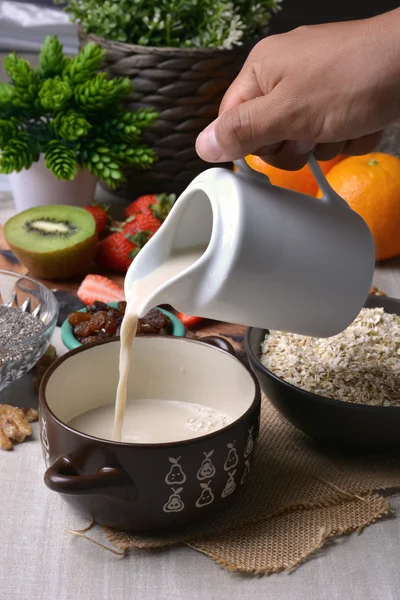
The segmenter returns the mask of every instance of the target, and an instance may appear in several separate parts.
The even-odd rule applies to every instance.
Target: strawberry
[[[203,317],[192,316],[179,312],[178,311],[177,316],[184,326],[188,328],[193,328],[200,324],[200,323],[204,321]]]
[[[152,214],[162,222],[165,220],[169,213],[176,198],[174,194],[153,194],[141,196],[131,203],[124,211],[125,217],[129,217],[138,213]]]
[[[93,203],[85,208],[94,218],[96,223],[96,230],[99,237],[102,235],[108,223],[110,218],[109,213],[109,206],[97,204],[98,203]]]
[[[142,232],[134,236],[126,235],[122,232],[115,232],[101,241],[98,247],[97,262],[102,268],[115,272],[126,273],[133,259],[149,238],[148,232]]]
[[[130,254],[134,249],[134,245],[127,238],[122,232],[115,232],[101,241],[98,247],[98,251],[96,260],[98,265],[107,270],[117,272],[126,273],[132,261]]]
[[[85,277],[80,286],[77,292],[78,297],[84,304],[88,305],[93,304],[94,301],[101,301],[105,303],[122,301],[125,299],[123,290],[115,283],[106,277],[99,275],[90,274]]]
[[[151,213],[150,214],[144,213],[139,213],[128,218],[123,228],[123,233],[134,235],[140,232],[145,231],[149,232],[150,234],[154,234],[158,230],[163,223]]]

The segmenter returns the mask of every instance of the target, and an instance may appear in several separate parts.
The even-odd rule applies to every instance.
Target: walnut
[[[382,296],[386,296],[386,295],[383,291],[376,287],[372,287],[369,292],[371,295]]]
[[[32,434],[32,428],[28,423],[34,421],[38,418],[38,411],[31,408],[19,408],[4,404],[0,404],[0,448],[8,450],[12,449],[13,445],[13,442],[23,442],[26,437]]]

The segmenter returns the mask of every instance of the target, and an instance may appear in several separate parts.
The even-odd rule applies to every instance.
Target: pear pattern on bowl
[[[251,427],[248,431],[248,437],[244,453],[244,457],[247,458],[249,457],[253,450],[254,446],[254,442],[252,434],[253,430],[253,427]]]
[[[182,468],[179,462],[181,457],[176,458],[168,457],[171,464],[171,467],[165,478],[165,483],[168,485],[180,485],[186,482],[186,476],[182,469]]]
[[[210,482],[206,482],[200,483],[200,488],[201,486],[202,490],[200,497],[197,500],[195,504],[196,507],[199,508],[209,505],[215,500],[214,495],[210,487],[211,480]]]
[[[250,461],[251,460],[247,459],[245,461],[245,466],[243,474],[241,479],[240,484],[243,485],[247,479],[250,472],[251,467],[250,465]]]
[[[224,498],[228,496],[234,492],[236,488],[236,484],[234,480],[234,477],[236,473],[236,469],[228,473],[228,479],[225,486],[224,490],[222,492],[221,497]]]
[[[214,454],[214,450],[212,450],[207,453],[203,452],[205,457],[197,473],[197,479],[201,481],[206,479],[210,479],[216,474],[216,470],[211,460],[211,456]]]
[[[237,452],[235,448],[235,441],[231,442],[233,443],[228,443],[227,446],[229,450],[229,452],[226,460],[224,464],[224,471],[228,471],[237,467],[239,460]]]
[[[181,496],[184,489],[184,484],[195,475],[200,487],[194,506],[199,509],[211,505],[215,500],[215,494],[211,487],[212,481],[218,471],[213,460],[219,461],[215,457],[215,449],[210,449],[202,452],[203,458],[197,464],[198,471],[186,474],[183,469],[181,463],[181,457],[168,457],[170,468],[164,479],[165,483],[170,487],[170,496],[163,506],[163,511],[167,513],[177,513],[182,511],[186,508]],[[228,475],[222,493],[218,490],[217,495],[221,494],[220,498],[226,498],[235,492],[238,486],[243,484],[247,481],[251,468],[251,457],[255,444],[254,425],[247,429],[247,437],[243,440],[245,444],[244,448],[240,443],[236,449],[236,439],[226,444],[227,451],[223,468]],[[239,470],[237,481],[234,479]],[[240,452],[240,460],[238,452]]]
[[[49,440],[48,442],[47,425],[46,421],[42,416],[41,423],[41,438],[43,446],[43,451],[46,468],[50,468]]]
[[[171,488],[171,494],[167,502],[164,504],[163,511],[167,513],[172,512],[181,512],[184,508],[184,504],[181,498],[180,494],[183,490],[183,486],[178,488]]]

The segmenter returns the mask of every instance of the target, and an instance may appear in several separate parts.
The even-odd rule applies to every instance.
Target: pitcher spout
[[[172,275],[163,282],[147,299],[146,303],[142,305],[140,317],[144,315],[148,310],[160,304],[169,304],[184,312],[192,308],[190,299],[196,296],[195,291],[198,284],[202,279],[211,255],[211,247],[217,232],[218,216],[212,202],[202,186],[196,186],[196,179],[183,193],[176,202],[162,226],[147,243],[132,263],[125,278],[125,295],[128,300],[133,283],[148,277],[162,266],[173,261],[183,269],[176,273],[169,271]],[[179,259],[186,254],[186,260]]]

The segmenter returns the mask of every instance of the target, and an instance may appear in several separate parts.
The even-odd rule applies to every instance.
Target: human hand
[[[298,28],[289,33],[265,38],[254,47],[240,73],[227,92],[221,104],[219,117],[198,136],[196,147],[199,156],[208,162],[224,162],[237,159],[251,153],[260,156],[274,166],[291,170],[301,168],[313,152],[318,160],[328,160],[339,154],[357,155],[370,152],[380,140],[381,130],[400,117],[400,8],[371,19]]]

